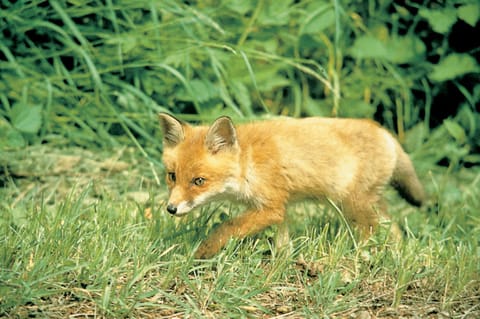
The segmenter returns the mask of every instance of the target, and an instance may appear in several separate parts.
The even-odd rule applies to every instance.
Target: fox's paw
[[[211,258],[219,251],[221,247],[216,247],[217,245],[208,240],[205,241],[201,243],[201,244],[193,256],[197,259],[207,259]]]
[[[202,259],[207,259],[212,258],[215,254],[221,250],[232,236],[231,226],[228,222],[223,224],[219,227],[205,240],[201,243],[199,247],[194,256],[195,258]]]
[[[223,232],[217,231],[201,243],[194,256],[195,258],[202,259],[207,259],[211,258],[224,247],[230,236],[226,236]]]

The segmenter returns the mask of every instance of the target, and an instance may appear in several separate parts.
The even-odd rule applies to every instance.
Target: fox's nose
[[[170,214],[175,215],[177,211],[177,207],[171,204],[168,204],[167,206],[167,210]]]

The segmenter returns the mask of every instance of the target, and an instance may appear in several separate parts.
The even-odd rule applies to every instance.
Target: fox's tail
[[[417,176],[413,165],[409,157],[403,150],[398,143],[397,150],[397,160],[395,169],[393,174],[391,183],[398,192],[404,198],[411,204],[416,206],[420,206],[425,202],[426,197],[424,189]]]

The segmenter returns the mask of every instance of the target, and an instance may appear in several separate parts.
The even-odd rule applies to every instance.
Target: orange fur
[[[319,118],[292,119],[288,118],[240,125],[235,127],[228,117],[220,117],[210,126],[191,126],[165,113],[160,113],[160,121],[164,138],[163,160],[167,173],[167,182],[170,194],[167,210],[174,215],[182,215],[203,204],[218,199],[238,200],[250,207],[246,212],[219,226],[200,246],[195,256],[199,258],[208,258],[218,252],[231,237],[241,238],[258,232],[271,225],[284,223],[287,203],[307,198],[322,199],[328,198],[340,206],[346,218],[367,236],[375,229],[382,218],[389,219],[381,199],[382,190],[390,183],[411,203],[420,206],[424,199],[424,192],[408,156],[391,134],[371,120]]]

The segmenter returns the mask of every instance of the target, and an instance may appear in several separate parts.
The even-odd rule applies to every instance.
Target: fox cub
[[[180,216],[203,204],[220,199],[234,200],[245,204],[249,208],[244,213],[220,225],[198,248],[195,258],[210,258],[220,250],[231,237],[242,238],[256,233],[274,224],[282,225],[285,219],[286,206],[290,202],[307,198],[330,200],[340,207],[347,220],[355,226],[363,236],[368,237],[382,220],[390,220],[380,194],[388,184],[392,184],[409,203],[420,206],[424,200],[424,190],[418,179],[411,161],[393,136],[373,121],[361,119],[344,119],[330,118],[278,119],[235,126],[229,117],[220,117],[210,126],[192,126],[165,113],[159,113],[163,138],[163,159],[169,191],[167,210],[172,215]],[[392,225],[392,232],[398,232],[397,225]]]

